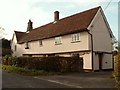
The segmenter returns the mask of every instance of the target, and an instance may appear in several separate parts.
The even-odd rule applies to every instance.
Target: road
[[[3,71],[2,74],[2,88],[70,88],[72,87],[61,84],[56,83],[47,81],[47,80],[38,79],[38,78],[31,76],[25,76],[13,73],[9,73],[5,71]]]
[[[25,76],[13,73],[9,73],[5,71],[4,70],[2,76],[3,74],[2,80],[3,80],[2,84],[3,88],[115,88],[115,83],[113,78],[111,78],[112,74],[111,70],[110,72],[99,72],[83,73],[72,73],[61,75],[45,76]]]

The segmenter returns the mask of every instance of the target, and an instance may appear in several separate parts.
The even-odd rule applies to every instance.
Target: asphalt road
[[[13,73],[9,73],[6,71],[2,71],[2,88],[72,88],[69,86],[61,84],[48,81],[47,80],[39,79],[33,76],[25,76]]]
[[[61,75],[45,76],[25,76],[13,73],[9,73],[5,71],[3,71],[2,78],[2,87],[5,88],[115,88],[115,83],[113,78],[111,78],[112,74],[112,72],[111,71],[107,72],[109,71],[103,72],[99,72],[83,73],[72,73]]]
[[[81,73],[72,73],[61,75],[57,76],[59,75],[54,76],[50,76],[46,77],[45,76],[41,77],[38,78],[40,78],[57,82],[67,84],[77,88],[115,88],[115,81],[113,77],[112,76],[112,71],[100,71],[102,72],[97,72]]]

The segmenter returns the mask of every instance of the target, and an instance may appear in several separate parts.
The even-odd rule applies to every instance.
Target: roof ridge
[[[57,21],[58,22],[67,18],[72,17],[79,14],[87,12],[91,10],[98,9],[96,8],[101,8],[101,6],[97,6],[99,7],[95,7],[90,9],[84,10],[84,11],[73,14],[62,18]],[[31,30],[34,30],[45,26],[53,23],[55,21],[51,21],[53,22],[50,22],[46,24],[40,26],[33,29]]]
[[[78,13],[68,16],[58,20],[57,23],[55,23],[51,22],[46,24],[33,29],[28,33],[23,32],[24,34],[21,38],[19,42],[20,43],[25,43],[23,42],[34,40],[46,38],[54,37],[58,35],[64,35],[72,32],[73,33],[80,31],[84,31],[83,29],[87,28],[90,23],[93,19],[101,6],[93,8],[92,8]]]
[[[60,20],[63,19],[67,18],[80,14],[93,10],[101,7],[102,6],[98,6],[98,7],[93,8],[82,11],[71,15],[60,19]]]

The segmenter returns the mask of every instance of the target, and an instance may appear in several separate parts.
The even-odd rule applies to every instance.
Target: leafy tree
[[[10,41],[6,39],[3,38],[2,41],[2,48],[6,48],[10,49],[11,48],[10,45]]]
[[[2,41],[2,45],[0,45],[0,49],[2,46],[2,56],[9,55],[11,55],[11,50],[10,41],[6,39],[3,38]]]

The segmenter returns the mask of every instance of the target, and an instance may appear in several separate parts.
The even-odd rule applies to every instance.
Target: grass
[[[41,75],[50,75],[59,74],[61,73],[49,72],[48,72],[41,70],[30,69],[18,67],[14,66],[6,65],[2,65],[2,69],[8,71],[9,73],[12,72],[24,75],[34,76]]]

